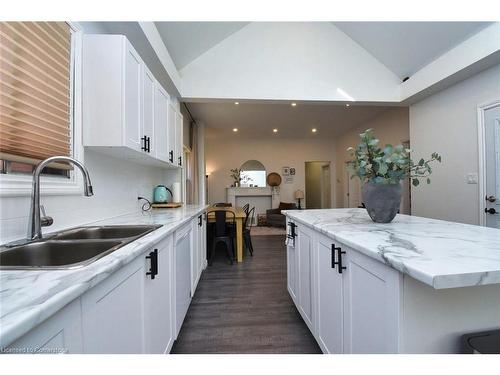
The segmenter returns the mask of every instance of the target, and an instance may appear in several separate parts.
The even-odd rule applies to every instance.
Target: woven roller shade
[[[71,142],[70,119],[71,30],[66,22],[0,22],[0,155],[3,160],[20,161],[35,163],[48,157],[58,155],[70,155]]]

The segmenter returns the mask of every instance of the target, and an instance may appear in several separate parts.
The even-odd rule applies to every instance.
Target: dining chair
[[[248,203],[246,204],[242,207],[242,208],[246,215],[248,215],[249,207],[250,209],[250,204]]]
[[[253,256],[253,246],[251,238],[251,231],[253,224],[254,226],[254,221],[255,207],[253,207],[248,213],[246,218],[245,220],[245,224],[243,232],[243,238],[245,245],[248,249],[250,253],[251,256]]]
[[[220,209],[218,210],[213,210],[215,217],[214,233],[212,245],[211,250],[208,261],[208,265],[212,265],[213,257],[214,257],[216,248],[219,243],[224,243],[226,249],[226,253],[231,265],[233,264],[234,242],[233,236],[231,234],[227,224],[234,224],[236,220],[236,216],[234,212]]]

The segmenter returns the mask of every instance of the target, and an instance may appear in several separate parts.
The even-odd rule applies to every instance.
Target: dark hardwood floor
[[[231,266],[224,257],[224,250],[220,249],[212,265],[204,271],[177,340],[172,349],[173,353],[321,353],[320,349],[295,307],[286,289],[286,252],[284,244],[284,236],[253,236],[254,256],[245,255],[244,262],[240,264],[235,263]]]

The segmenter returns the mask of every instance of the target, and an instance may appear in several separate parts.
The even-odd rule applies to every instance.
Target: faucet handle
[[[41,204],[40,209],[43,215],[42,216],[40,219],[40,222],[42,227],[49,226],[53,224],[53,218],[49,216],[46,215],[45,207],[42,205]]]

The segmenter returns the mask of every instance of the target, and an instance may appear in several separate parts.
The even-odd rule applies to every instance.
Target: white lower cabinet
[[[173,298],[173,236],[169,236],[167,239],[163,240],[147,255],[149,264],[149,269],[143,273],[145,278],[144,283],[144,322],[145,352],[151,354],[159,354],[168,353],[173,345],[174,337],[174,331],[173,311],[174,307]]]
[[[192,296],[191,283],[191,274],[192,260],[191,256],[193,241],[193,236],[192,223],[189,223],[175,232],[174,239],[175,289],[175,338],[178,335],[191,301]]]
[[[324,353],[343,353],[343,324],[344,320],[343,303],[343,289],[344,279],[342,273],[338,273],[338,266],[334,263],[336,254],[336,250],[332,244],[332,240],[324,236],[320,236],[316,242],[315,272],[315,300],[317,305],[316,316],[317,341]]]
[[[17,354],[20,353],[32,354],[36,353],[45,354],[68,353],[71,354],[82,353],[82,327],[80,299],[77,299],[66,306],[50,318],[11,344],[5,351],[5,353]]]
[[[346,268],[343,273],[344,295],[343,303],[344,317],[344,353],[399,353],[400,299],[400,289],[402,285],[402,275],[397,271],[359,252],[339,244],[346,253],[343,257]]]
[[[305,322],[312,331],[314,330],[313,321],[313,264],[313,232],[304,226],[298,225],[296,228],[297,234],[296,243],[296,247],[298,263],[298,282],[299,304],[298,308]]]
[[[297,261],[297,252],[295,230],[295,223],[289,220],[287,223],[287,227],[289,228],[287,236],[290,236],[287,240],[287,288],[290,295],[295,304],[298,304],[298,295],[297,288],[298,280]]]
[[[83,338],[85,353],[144,353],[144,308],[144,258],[141,256],[124,267],[93,288],[82,296]]]
[[[324,353],[396,353],[400,351],[400,324],[401,304],[400,297],[403,279],[399,272],[353,249],[297,222],[295,246],[287,245],[287,282],[288,290],[304,321],[313,334]]]

